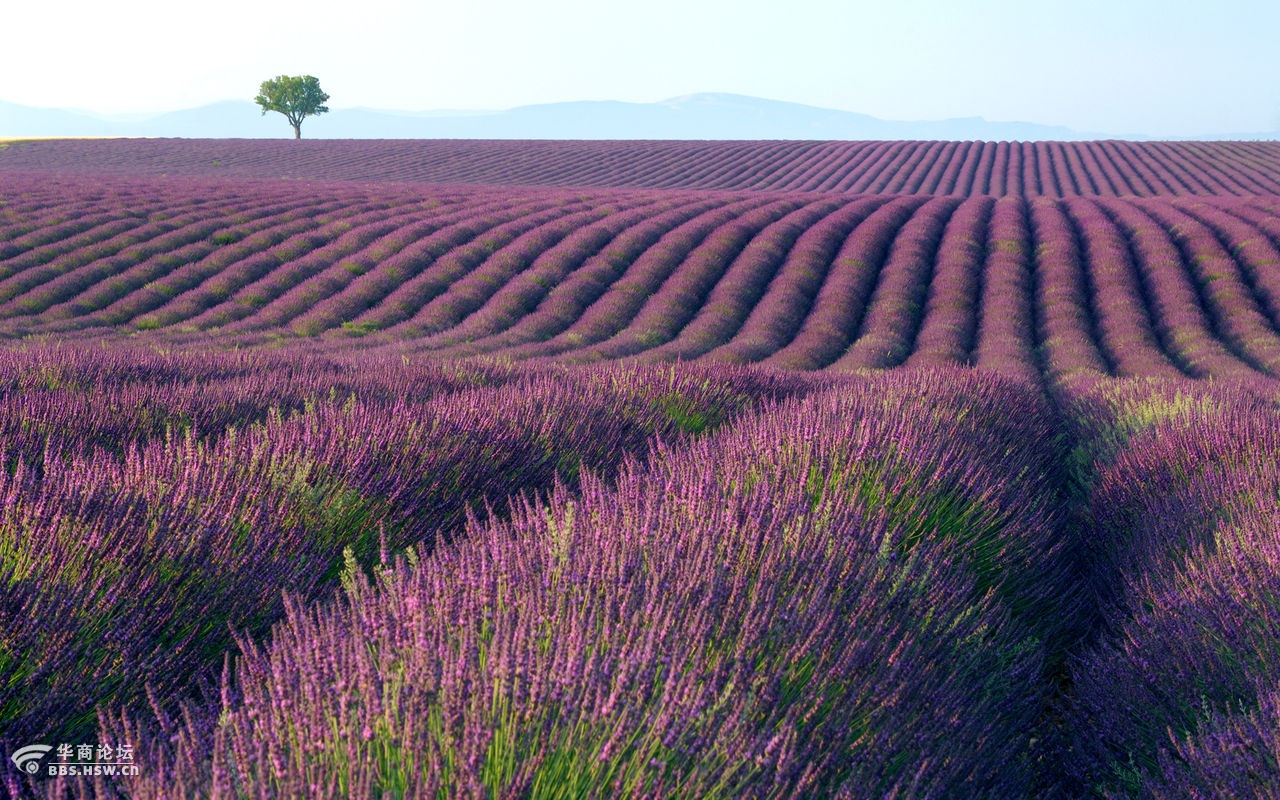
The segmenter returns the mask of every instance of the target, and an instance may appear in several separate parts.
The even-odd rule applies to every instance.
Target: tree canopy
[[[292,127],[297,139],[301,138],[300,125],[307,116],[327,113],[329,109],[323,104],[329,99],[329,95],[322,91],[317,78],[309,75],[299,76],[280,75],[273,79],[263,81],[255,101],[262,109],[263,116],[269,111],[275,111],[285,115]]]

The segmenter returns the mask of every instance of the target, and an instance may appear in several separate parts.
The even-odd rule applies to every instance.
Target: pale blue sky
[[[0,100],[39,106],[118,112],[177,110],[225,99],[250,100],[263,79],[279,74],[314,74],[332,97],[329,106],[395,109],[493,109],[564,100],[654,101],[697,92],[732,92],[908,120],[971,116],[1064,125],[1086,132],[1187,136],[1280,129],[1280,4],[1271,0],[1045,0],[881,0],[877,2],[722,0],[471,0],[467,1],[363,0],[331,4],[309,0],[224,0],[209,4],[151,0],[29,0],[4,9],[0,57]]]

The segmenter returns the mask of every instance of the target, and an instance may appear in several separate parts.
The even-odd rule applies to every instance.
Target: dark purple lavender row
[[[1276,331],[1276,320],[1265,313],[1259,302],[1246,270],[1238,261],[1238,256],[1228,250],[1235,242],[1224,242],[1219,233],[1172,204],[1155,204],[1149,210],[1171,234],[1182,253],[1183,261],[1190,266],[1196,284],[1211,317],[1213,328],[1238,355],[1256,369],[1273,377],[1280,376],[1280,335]]]
[[[951,215],[961,201],[953,198],[936,198],[923,205],[898,231],[867,305],[859,330],[847,350],[827,367],[834,370],[878,369],[894,367],[904,362],[914,348],[916,335],[921,325],[926,297],[938,257],[941,238]]]
[[[240,658],[224,674],[221,696],[180,714],[107,714],[103,736],[133,741],[147,770],[126,785],[130,796],[467,796],[762,797],[795,796],[1033,797],[1037,733],[1046,704],[1041,673],[1045,649],[1072,603],[1061,568],[1050,410],[1037,390],[971,372],[893,376],[849,385],[755,415],[695,443],[661,449],[646,469],[627,465],[614,486],[589,478],[578,495],[559,489],[543,502],[520,503],[506,523],[470,526],[463,544],[375,569],[372,580],[351,560],[343,574],[345,595],[332,605],[293,604],[266,644],[242,641]]]
[[[1005,197],[994,204],[986,242],[986,261],[983,267],[981,293],[978,299],[980,311],[972,360],[977,367],[1020,380],[1036,381],[1042,368],[1036,352],[1036,335],[1034,293],[1035,274],[1032,262],[1032,246],[1026,204]]]
[[[690,199],[637,220],[610,242],[606,249],[585,259],[553,285],[548,285],[536,306],[526,309],[527,313],[504,329],[476,341],[443,347],[441,354],[467,356],[498,351],[517,353],[521,347],[539,349],[543,343],[562,333],[581,318],[584,312],[647,251],[683,227],[718,208],[720,204],[715,198]]]
[[[778,202],[776,198],[760,195],[717,205],[667,231],[629,263],[614,264],[610,281],[603,286],[587,280],[576,286],[582,296],[555,299],[570,301],[556,316],[568,323],[552,337],[520,345],[508,351],[519,357],[556,357],[569,351],[591,346],[609,339],[624,329],[645,306],[647,301],[694,252],[725,226],[733,224],[739,217]]]
[[[270,251],[274,263],[259,272],[248,272],[242,281],[231,284],[229,296],[185,322],[199,328],[224,327],[229,331],[284,327],[297,316],[344,287],[356,274],[345,266],[350,262],[358,269],[367,268],[374,259],[361,256],[378,241],[417,217],[401,208],[375,205],[366,209],[353,209],[315,232],[297,247],[278,245]]]
[[[197,288],[204,281],[241,256],[281,242],[290,234],[301,232],[310,224],[309,217],[341,207],[337,200],[321,206],[298,198],[293,200],[269,200],[244,209],[229,218],[221,218],[219,227],[206,240],[192,243],[182,253],[157,249],[152,257],[88,288],[76,297],[49,308],[42,316],[49,319],[65,318],[65,323],[58,327],[72,328],[131,323],[140,328],[160,325],[157,318],[138,318],[164,305],[171,298]]]
[[[1280,773],[1273,767],[1280,730],[1271,711],[1280,671],[1280,563],[1275,531],[1280,530],[1280,431],[1276,383],[1259,380],[1237,387],[1184,382],[1100,382],[1078,395],[1072,415],[1083,428],[1081,468],[1088,491],[1081,539],[1094,632],[1070,663],[1070,688],[1063,706],[1070,759],[1063,764],[1076,795],[1239,798],[1273,796],[1280,787]],[[1241,739],[1240,730],[1250,730],[1253,739]]]
[[[869,213],[847,237],[828,268],[826,277],[813,299],[812,305],[792,339],[760,362],[768,366],[795,369],[815,369],[825,367],[837,359],[857,337],[871,293],[898,231],[925,202],[925,198],[899,197],[890,200]]]
[[[10,334],[33,328],[59,330],[96,324],[123,324],[148,311],[159,311],[140,320],[142,327],[156,327],[186,318],[226,297],[236,285],[231,274],[246,258],[262,262],[247,273],[258,274],[320,244],[323,238],[350,222],[342,219],[363,210],[415,202],[411,192],[391,191],[378,199],[354,187],[342,186],[317,197],[291,187],[260,183],[210,186],[196,182],[81,180],[62,186],[68,204],[92,202],[104,210],[94,213],[137,221],[126,230],[98,229],[72,238],[73,242],[86,239],[78,249],[56,252],[22,248],[5,265],[16,289],[35,289],[27,295],[13,299],[1,313],[21,317],[7,323]],[[180,213],[192,223],[185,232],[171,231]],[[458,202],[451,192],[435,193],[445,203]],[[9,188],[24,190],[29,187],[19,180]],[[169,242],[160,234],[187,238]],[[57,210],[46,219],[56,227]],[[51,213],[32,208],[33,217]],[[334,225],[315,238],[326,222]],[[48,266],[25,263],[32,258]]]
[[[494,252],[508,245],[517,237],[574,211],[550,198],[529,198],[526,202],[514,203],[474,220],[475,226],[482,229],[476,236],[442,254],[428,264],[418,266],[416,275],[395,284],[380,304],[347,320],[355,326],[379,328],[405,322],[447,287]],[[338,294],[363,270],[371,270],[380,264],[376,252],[366,255],[362,251],[354,260],[344,259],[335,263],[330,253],[320,257],[318,262],[329,266],[299,283],[287,294],[280,297],[273,309],[268,306],[266,316],[255,314],[241,325],[242,329],[264,330],[273,328],[311,310],[315,305]],[[306,334],[306,328],[294,329]]]
[[[92,209],[89,222],[66,250],[29,241],[0,262],[0,287],[14,295],[0,306],[0,334],[88,337],[127,332],[170,344],[204,337],[235,344],[323,337],[320,349],[406,348],[443,355],[575,360],[695,358],[797,368],[882,368],[904,363],[976,364],[1025,379],[1117,374],[1243,379],[1280,370],[1280,288],[1270,267],[1280,250],[1275,203],[1265,198],[1187,202],[1161,199],[976,199],[870,196],[843,201],[828,195],[728,194],[325,185],[300,192],[272,183],[61,178],[38,192],[36,180],[8,177],[6,183],[21,192],[7,208],[61,230],[63,214],[45,202],[47,191],[62,191],[70,207]],[[1021,182],[1061,183],[1050,148],[1043,165],[1030,173],[1025,148],[996,148],[991,165],[1018,163]],[[146,219],[123,214],[125,202],[148,209]],[[903,151],[889,147],[874,157],[894,161]],[[949,209],[967,207],[952,230]],[[939,174],[923,173],[909,180],[942,181]]]
[[[161,175],[238,180],[276,178],[329,181],[576,186],[718,190],[831,191],[862,193],[1070,197],[1083,194],[1114,196],[1247,196],[1280,194],[1280,149],[1275,142],[988,142],[872,141],[850,142],[780,141],[564,141],[390,140],[375,141],[171,140],[34,141],[12,144],[0,152],[0,173]]]
[[[728,342],[742,330],[743,325],[788,264],[788,256],[803,246],[802,237],[808,232],[825,225],[845,203],[836,199],[825,199],[806,204],[767,227],[751,240],[725,270],[723,275],[706,294],[693,316],[670,342],[643,352],[644,359],[658,361],[678,359],[689,360],[699,358],[716,347]]]
[[[706,306],[711,289],[724,286],[733,266],[752,244],[767,235],[768,229],[793,212],[803,207],[803,202],[792,199],[779,199],[738,215],[730,222],[720,226],[682,259],[678,268],[650,292],[648,298],[623,328],[595,346],[574,352],[570,359],[610,360],[634,355],[668,343]],[[740,296],[753,287],[728,284],[726,288]]]
[[[558,215],[545,220],[538,215],[527,215],[520,226],[527,229],[514,236],[506,244],[493,231],[483,244],[494,252],[449,283],[448,288],[425,303],[409,318],[388,329],[389,333],[410,338],[425,337],[452,329],[477,310],[499,290],[520,274],[527,272],[536,260],[574,232],[600,220],[615,209],[608,207],[602,209],[585,204],[561,205],[553,211]]]
[[[397,228],[361,252],[335,266],[348,274],[337,273],[332,266],[314,280],[331,280],[328,294],[319,289],[321,299],[289,321],[290,330],[304,336],[318,334],[336,327],[358,334],[371,328],[356,325],[354,320],[414,279],[438,258],[467,243],[511,217],[508,200],[504,198],[476,197],[471,202],[455,203],[438,215],[424,215]]]
[[[1091,297],[1095,314],[1094,322],[1098,337],[1116,375],[1126,377],[1182,378],[1184,374],[1166,350],[1158,332],[1170,332],[1155,325],[1144,276],[1139,270],[1130,244],[1114,220],[1092,200],[1073,198],[1066,201],[1064,208],[1075,230],[1081,258],[1087,266],[1087,278],[1092,287]]]
[[[923,319],[916,337],[915,346],[905,363],[910,367],[943,366],[963,366],[969,364],[974,346],[979,311],[977,299],[980,295],[983,262],[986,254],[986,234],[994,201],[986,198],[972,198],[961,202],[948,221],[938,248],[932,279],[929,284],[923,311]]]
[[[426,342],[436,349],[506,334],[537,309],[553,289],[566,282],[575,271],[600,258],[602,252],[621,252],[636,235],[635,227],[648,224],[688,204],[688,199],[653,199],[643,204],[627,208],[607,208],[601,218],[589,224],[579,226],[554,244],[535,254],[531,263],[492,291],[482,304],[457,324],[435,336],[426,337]]]
[[[1280,247],[1274,234],[1275,226],[1274,212],[1269,213],[1272,230],[1268,231],[1261,225],[1249,224],[1240,212],[1240,207],[1218,208],[1210,204],[1194,203],[1176,203],[1177,208],[1209,228],[1229,250],[1245,281],[1266,317],[1266,321],[1273,329],[1280,328],[1280,273],[1275,268],[1280,262]]]
[[[0,282],[0,299],[7,314],[41,312],[51,303],[65,298],[68,289],[52,291],[52,299],[23,296],[38,288],[48,295],[47,287],[72,282],[69,291],[75,292],[77,283],[83,287],[156,253],[163,253],[208,238],[218,227],[219,215],[208,213],[212,203],[197,200],[178,210],[165,213],[157,211],[144,218],[123,209],[92,214],[82,217],[79,230],[56,244],[34,249],[18,244],[15,258],[6,261]],[[227,206],[225,213],[232,214],[245,209],[248,204]]]
[[[1168,233],[1151,214],[1147,204],[1106,201],[1098,204],[1118,225],[1129,242],[1141,275],[1156,332],[1179,367],[1191,376],[1199,378],[1211,375],[1219,378],[1246,379],[1257,374],[1256,370],[1234,353],[1219,337],[1201,295],[1202,289],[1189,273],[1189,267]]]
[[[1088,283],[1090,272],[1085,269],[1080,239],[1072,222],[1057,202],[1046,199],[1030,202],[1031,234],[1035,242],[1036,296],[1038,335],[1049,383],[1059,385],[1083,377],[1101,377],[1112,373],[1109,354],[1103,350],[1098,315],[1093,306],[1094,293]]]
[[[779,269],[732,338],[707,353],[706,359],[714,362],[747,363],[759,361],[780,349],[794,338],[811,309],[816,296],[850,233],[885,202],[885,198],[863,197],[845,204],[836,212],[816,223],[797,238]]]

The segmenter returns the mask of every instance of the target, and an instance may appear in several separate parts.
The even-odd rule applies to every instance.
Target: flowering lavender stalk
[[[281,589],[309,599],[326,594],[348,550],[363,564],[410,545],[425,553],[456,535],[469,514],[482,517],[518,493],[549,489],[556,477],[571,486],[585,468],[610,477],[625,454],[642,458],[655,439],[675,440],[714,428],[762,399],[804,391],[805,381],[725,372],[723,379],[692,368],[526,372],[522,374],[428,363],[416,369],[398,359],[300,363],[298,356],[161,357],[151,351],[117,350],[109,361],[88,350],[53,348],[0,358],[1,402],[9,412],[0,428],[4,462],[12,471],[0,476],[0,540],[6,607],[14,610],[5,635],[14,680],[0,689],[0,726],[7,741],[84,732],[98,704],[133,706],[149,685],[167,699],[180,689],[195,693],[230,643],[228,627],[258,635],[282,613]],[[201,376],[186,392],[170,388],[179,376]]]
[[[1212,712],[1203,720],[1195,733],[1171,738],[1170,746],[1160,752],[1158,772],[1142,777],[1140,792],[1159,800],[1190,797],[1199,800],[1242,800],[1280,795],[1280,722],[1280,692],[1273,688],[1258,688],[1258,709],[1246,713]]]
[[[1070,776],[1079,789],[1120,796],[1143,791],[1158,774],[1169,774],[1173,750],[1198,740],[1205,724],[1252,713],[1280,674],[1280,621],[1271,602],[1280,561],[1273,534],[1280,517],[1280,472],[1275,469],[1280,448],[1280,420],[1274,412],[1274,383],[1207,388],[1188,381],[1166,385],[1131,382],[1114,387],[1098,383],[1086,396],[1102,403],[1092,411],[1078,404],[1072,415],[1085,422],[1093,462],[1083,536],[1088,567],[1085,577],[1094,629],[1089,645],[1072,657],[1070,692],[1063,707],[1074,759]]]

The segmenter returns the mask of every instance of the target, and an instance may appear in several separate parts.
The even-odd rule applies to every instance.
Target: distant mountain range
[[[1078,131],[1065,127],[1021,122],[994,122],[977,117],[929,121],[889,121],[858,113],[739,95],[703,93],[652,103],[585,101],[522,106],[502,111],[454,111],[408,112],[357,108],[337,110],[305,121],[302,131],[305,138],[377,139],[691,139],[913,140],[922,139],[1010,141],[1148,138]],[[272,113],[265,116],[251,101],[225,101],[197,108],[146,116],[118,117],[61,109],[45,109],[0,102],[0,137],[124,136],[129,137],[248,138],[287,138],[292,132],[282,116]],[[1250,139],[1276,138],[1275,132],[1213,137]]]

